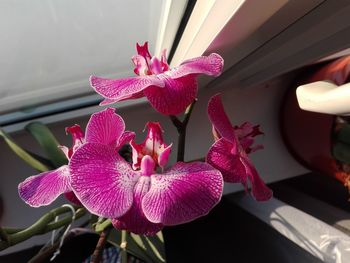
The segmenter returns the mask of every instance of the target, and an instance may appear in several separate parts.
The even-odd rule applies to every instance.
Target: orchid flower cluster
[[[205,161],[185,162],[179,161],[167,169],[172,146],[164,141],[162,128],[159,122],[146,122],[148,132],[144,141],[138,145],[135,141],[135,133],[127,130],[123,119],[112,106],[92,115],[86,127],[85,134],[78,124],[65,130],[73,136],[73,144],[71,148],[60,146],[70,163],[57,169],[29,177],[19,185],[19,195],[29,206],[38,207],[51,204],[62,193],[72,203],[83,206],[91,213],[100,217],[109,218],[116,229],[125,230],[142,235],[154,235],[164,227],[186,223],[207,214],[221,200],[224,182],[243,184],[247,191],[250,183],[252,196],[259,201],[269,200],[273,193],[263,182],[248,155],[263,147],[253,145],[255,136],[262,134],[258,126],[246,123],[240,126],[233,126],[225,112],[219,94],[210,99],[208,106],[208,116],[212,124],[215,142],[208,151]],[[216,53],[187,60],[175,68],[170,69],[163,51],[160,59],[149,54],[147,42],[143,45],[137,45],[137,55],[131,58],[135,66],[134,71],[137,76],[119,79],[108,79],[92,76],[90,82],[93,89],[105,98],[100,105],[106,105],[125,100],[146,97],[155,110],[165,115],[176,115],[185,111],[196,99],[198,88],[196,77],[200,74],[219,76],[223,68],[223,59]],[[125,160],[119,152],[124,145],[130,145],[132,150],[132,163]]]

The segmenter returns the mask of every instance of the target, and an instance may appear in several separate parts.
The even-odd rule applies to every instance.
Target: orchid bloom
[[[109,145],[98,143],[86,143],[77,150],[73,156],[70,163],[72,184],[75,193],[84,206],[93,214],[112,219],[113,227],[130,231],[138,234],[153,235],[167,225],[175,225],[191,221],[208,213],[221,199],[223,185],[223,181],[221,173],[208,164],[203,162],[184,163],[180,162],[162,173],[158,173],[156,169],[158,165],[166,165],[161,156],[169,149],[163,142],[160,125],[156,123],[148,123],[149,131],[145,142],[133,149],[135,170]]]
[[[223,67],[223,60],[220,55],[213,53],[208,56],[202,56],[184,61],[180,66],[170,69],[165,56],[165,50],[163,51],[160,59],[151,56],[148,50],[148,44],[147,42],[142,46],[136,45],[138,55],[132,56],[132,60],[135,65],[134,73],[139,76],[119,79],[106,79],[94,76],[90,76],[90,83],[94,90],[105,98],[101,105],[109,104],[124,100],[146,97],[154,108],[161,113],[167,115],[176,115],[184,111],[189,104],[196,98],[198,86],[196,79],[196,75],[203,74],[213,76],[217,76],[221,74]]]
[[[120,148],[123,144],[133,139],[134,134],[130,132],[124,132],[125,126],[123,119],[119,115],[115,114],[113,108],[109,108],[107,109],[92,115],[87,125],[85,137],[79,125],[76,125],[66,128],[66,132],[71,133],[73,138],[73,146],[69,149],[64,146],[60,147],[67,157],[69,161],[78,149],[87,142],[97,142],[108,145],[114,145],[116,149]],[[57,169],[26,178],[26,180],[19,184],[18,188],[20,197],[30,206],[37,207],[51,204],[59,195],[64,194],[68,200],[76,204],[81,204],[72,191],[72,188],[70,182],[70,176],[69,165],[64,165]]]
[[[148,133],[144,142],[140,144],[136,144],[133,139],[130,143],[133,152],[132,157],[133,155],[133,167],[136,171],[136,169],[140,168],[142,158],[146,155],[151,156],[159,167],[163,168],[168,161],[169,156],[171,151],[172,144],[168,146],[164,143],[162,135],[162,130],[160,124],[155,122],[149,122],[145,125],[148,129]]]
[[[208,112],[209,118],[217,135],[215,137],[216,141],[210,148],[206,158],[207,162],[215,168],[221,171],[225,182],[236,183],[242,183],[247,190],[248,185],[247,181],[251,181],[252,194],[255,199],[259,201],[264,201],[270,199],[272,196],[272,192],[263,182],[254,166],[248,157],[248,153],[261,148],[261,146],[251,147],[254,142],[253,137],[261,133],[258,126],[252,126],[251,124],[247,123],[240,127],[233,128],[224,110],[224,108],[219,95],[215,95],[210,100],[208,106]]]

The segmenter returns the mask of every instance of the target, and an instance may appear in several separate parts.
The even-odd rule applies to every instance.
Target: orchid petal
[[[158,156],[158,165],[162,168],[166,167],[165,166],[168,162],[169,157],[171,152],[172,144],[170,144],[170,145],[163,149],[159,155]]]
[[[135,137],[135,133],[130,131],[125,131],[120,137],[117,142],[117,149],[119,149],[124,145],[131,142],[134,138]]]
[[[81,202],[90,212],[103,217],[114,218],[120,217],[128,211],[132,205],[133,199],[133,189],[139,176],[136,172],[133,171],[127,162],[122,159],[116,151],[114,147],[95,143],[86,143],[77,150],[70,161],[71,183],[75,193]]]
[[[136,144],[134,140],[131,140],[130,143],[130,145],[132,149],[132,155],[133,165],[132,165],[135,170],[139,168],[140,168],[141,160],[144,155],[143,153],[144,143],[140,144]]]
[[[70,159],[73,154],[76,150],[78,148],[85,142],[84,136],[84,132],[83,131],[79,125],[75,124],[75,125],[68,127],[65,128],[67,134],[70,133],[72,137],[73,143],[72,147],[70,148],[68,148],[68,152],[67,153],[65,148],[61,146],[61,150],[66,154],[67,159]]]
[[[225,139],[226,138],[221,138],[212,145],[207,154],[206,161],[215,168],[219,170],[222,174],[225,182],[236,183],[242,183],[246,182],[246,170],[245,166],[241,163],[239,154],[232,154],[232,143]]]
[[[150,182],[150,177],[146,176],[141,176],[135,186],[134,191],[134,201],[132,206],[125,215],[117,219],[112,220],[114,227],[120,230],[127,230],[136,234],[145,235],[153,235],[160,231],[164,226],[161,224],[156,224],[149,221],[145,216],[142,210],[141,203],[143,196],[149,191],[151,180]]]
[[[99,105],[102,106],[113,104],[117,102],[118,102],[131,99],[138,99],[144,97],[144,95],[142,91],[137,93],[132,94],[129,96],[125,97],[122,99],[108,99],[106,98],[102,101],[101,101]]]
[[[207,162],[222,173],[225,182],[234,183],[242,183],[246,188],[248,179],[251,182],[252,194],[257,201],[266,201],[272,197],[272,192],[264,183],[258,174],[255,168],[245,153],[239,154],[232,154],[232,144],[224,138],[222,138],[214,143],[208,152],[206,159]]]
[[[138,94],[145,89],[151,86],[164,87],[164,82],[156,76],[152,75],[148,76],[144,76],[124,78],[115,80],[111,79],[100,78],[95,76],[90,76],[90,83],[93,89],[99,94],[108,99],[115,101],[119,101],[132,98],[135,94],[138,98],[142,95]]]
[[[136,48],[138,55],[139,55],[145,58],[146,59],[151,59],[151,55],[150,55],[148,47],[148,43],[147,41],[143,44],[145,45],[139,45],[137,42],[136,47]]]
[[[242,162],[245,166],[247,175],[251,183],[252,193],[253,197],[258,201],[265,201],[269,200],[272,196],[273,194],[271,189],[267,187],[260,177],[254,166],[248,158],[242,158]]]
[[[58,147],[64,154],[68,160],[69,160],[71,153],[70,155],[70,151],[68,147],[64,146],[60,146],[62,145],[58,146]]]
[[[166,53],[166,49],[163,49],[161,53],[161,59],[160,61],[162,69],[162,72],[168,71],[169,70],[169,66],[167,62]]]
[[[213,53],[208,56],[203,56],[190,59],[185,61],[178,67],[166,72],[170,77],[174,79],[181,78],[185,76],[193,74],[197,75],[200,74],[204,74],[212,76],[219,76],[223,70],[223,66],[224,62],[222,57],[215,53]]]
[[[115,113],[115,108],[108,108],[104,110],[93,114],[92,114],[86,128],[86,134],[85,138],[86,142],[106,144],[106,145],[113,144],[115,145],[117,141],[123,133],[125,128],[125,124],[123,119],[119,115]]]
[[[164,167],[168,160],[169,156],[171,152],[171,145],[167,146],[164,142],[162,134],[163,132],[161,127],[158,122],[147,122],[146,126],[148,130],[146,138],[141,144],[137,144],[133,141],[129,142],[132,148],[133,169],[137,169],[140,167],[141,159],[146,155],[151,156],[157,163],[160,167]]]
[[[132,60],[135,66],[134,71],[134,73],[141,76],[150,75],[151,73],[149,70],[149,68],[146,60],[143,56],[137,55],[136,55],[132,57]]]
[[[159,112],[166,115],[175,115],[179,114],[185,110],[195,99],[197,94],[198,86],[195,76],[191,76],[191,75],[180,78],[173,79],[164,73],[157,76],[162,79],[165,84],[165,88],[160,88],[156,86],[152,86],[144,90],[145,95],[153,107]]]
[[[57,197],[63,193],[71,191],[69,180],[69,170],[67,165],[65,165],[53,171],[44,172],[38,175],[32,176],[26,179],[26,180],[19,184],[18,189],[20,197],[29,205],[33,207],[38,207],[51,204]]]
[[[150,69],[153,74],[161,74],[163,72],[162,67],[162,65],[158,58],[154,56],[155,57],[152,57],[150,65]]]
[[[220,201],[223,187],[223,180],[220,172],[209,165],[201,162],[186,163],[178,162],[169,170],[163,174],[155,174],[151,176],[151,185],[149,190],[145,195],[142,201],[142,205],[143,211],[148,220],[154,223],[161,223],[165,225],[174,225],[188,222],[205,215]]]
[[[214,127],[219,134],[224,138],[225,138],[232,143],[233,143],[237,144],[237,139],[235,135],[235,131],[233,126],[232,126],[230,121],[224,110],[224,108],[219,94],[217,94],[210,99],[208,105],[208,110],[207,108],[209,118]]]

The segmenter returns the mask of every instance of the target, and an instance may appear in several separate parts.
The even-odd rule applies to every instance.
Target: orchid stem
[[[185,149],[186,136],[187,126],[193,110],[195,104],[197,100],[196,98],[187,108],[185,112],[183,121],[181,121],[175,116],[170,114],[170,118],[172,122],[177,129],[179,135],[178,138],[178,144],[177,161],[184,161]]]
[[[126,263],[128,262],[127,257],[127,252],[126,248],[127,244],[127,232],[126,230],[122,230],[121,233],[121,242],[120,246],[121,252],[121,263]]]
[[[100,237],[97,244],[95,249],[92,255],[90,263],[100,263],[100,262],[102,258],[103,250],[106,244],[107,240],[112,228],[112,226],[110,226],[106,228],[101,232]]]
[[[66,207],[60,207],[55,209],[54,209],[49,212],[43,216],[35,223],[29,227],[25,229],[21,229],[20,231],[16,232],[12,231],[12,229],[6,230],[6,228],[3,228],[4,232],[7,233],[7,240],[0,240],[0,251],[5,249],[9,247],[22,242],[36,235],[41,235],[69,224],[72,222],[72,217],[68,216],[56,222],[53,222],[56,216],[70,212],[71,212],[70,208]],[[77,208],[75,219],[79,218],[86,214],[86,208]]]

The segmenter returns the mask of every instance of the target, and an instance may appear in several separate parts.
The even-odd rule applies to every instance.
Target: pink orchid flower
[[[91,213],[108,218],[112,218],[113,225],[119,229],[124,229],[138,234],[153,235],[167,225],[174,225],[188,222],[205,215],[218,203],[222,196],[223,181],[221,173],[208,164],[203,162],[184,163],[180,161],[164,172],[158,173],[156,167],[160,164],[159,157],[164,151],[158,151],[159,147],[164,150],[168,148],[163,142],[160,125],[156,123],[148,123],[149,130],[147,138],[140,148],[143,156],[135,149],[133,154],[137,154],[137,158],[141,158],[140,165],[136,165],[136,171],[117,153],[113,147],[99,143],[86,143],[77,150],[70,161],[71,175],[71,183],[75,193],[83,204]]]
[[[248,157],[248,153],[261,148],[261,145],[251,148],[254,141],[253,137],[261,133],[258,126],[253,126],[250,124],[245,124],[242,126],[235,128],[231,125],[229,119],[224,110],[224,108],[219,95],[215,95],[210,100],[208,106],[208,112],[209,118],[212,123],[216,133],[216,141],[210,148],[206,158],[207,162],[215,168],[221,171],[225,182],[236,183],[242,183],[247,190],[248,186],[248,180],[251,182],[252,194],[255,199],[259,201],[264,201],[270,199],[272,196],[272,192],[263,182],[254,166]]]
[[[144,142],[140,144],[136,144],[133,139],[130,143],[132,149],[133,155],[132,153],[133,159],[133,167],[136,171],[136,169],[140,168],[142,158],[146,155],[151,156],[159,167],[163,168],[168,161],[169,156],[171,152],[172,143],[168,146],[164,143],[162,135],[162,130],[160,124],[156,122],[149,122],[145,125],[148,129],[148,133]]]
[[[124,132],[125,126],[123,119],[119,115],[115,114],[113,108],[109,108],[107,109],[92,115],[87,125],[85,137],[79,125],[75,125],[65,129],[66,131],[72,134],[73,140],[73,146],[69,149],[64,146],[60,147],[70,161],[75,152],[86,142],[97,142],[102,144],[111,145],[118,149],[124,144],[134,138],[134,134],[130,132]],[[59,195],[64,194],[68,200],[76,204],[81,205],[80,202],[74,194],[70,182],[70,176],[69,165],[64,165],[57,169],[26,178],[26,180],[19,184],[18,188],[20,197],[28,204],[34,207],[38,207],[51,204]]]
[[[160,59],[151,56],[148,50],[148,44],[147,42],[142,46],[136,45],[138,55],[132,56],[132,60],[135,65],[134,73],[139,76],[119,79],[106,79],[93,76],[90,77],[90,83],[94,90],[105,98],[101,105],[109,104],[124,100],[146,97],[154,108],[161,113],[167,115],[176,115],[184,111],[189,104],[196,98],[198,86],[196,76],[200,74],[204,74],[212,76],[219,76],[223,68],[223,60],[220,55],[213,53],[208,56],[202,56],[184,61],[180,66],[170,69],[165,56],[165,50],[163,51]]]

